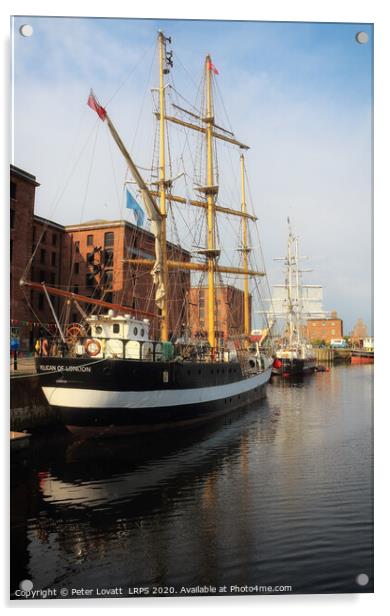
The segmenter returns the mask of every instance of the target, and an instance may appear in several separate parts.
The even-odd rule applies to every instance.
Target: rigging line
[[[27,304],[32,313],[37,320],[37,321],[44,330],[51,335],[52,335],[50,329],[45,326],[45,323],[43,323],[38,315],[35,310],[30,300],[27,296],[27,289],[24,287],[22,287],[22,291],[25,298]]]
[[[272,295],[269,283],[269,280],[265,263],[261,240],[259,228],[259,224],[255,224],[255,233],[257,237],[259,250],[264,268],[265,276],[267,287],[271,301],[271,305],[274,312],[276,311],[273,305],[272,299]],[[249,178],[247,178],[247,183],[249,196],[253,211],[254,211],[253,204],[251,188]]]
[[[66,159],[69,162],[68,167],[68,173],[61,173],[61,177],[67,178],[70,172],[71,167],[71,163],[74,158],[74,152],[75,154],[77,140],[80,135],[80,129],[84,123],[83,121],[88,111],[86,104],[80,114],[79,119],[75,124],[74,139],[73,144],[70,149]],[[54,198],[52,208],[49,212],[49,218],[53,215],[55,210],[58,205],[59,204],[55,202],[60,198],[57,196],[61,194],[61,189],[58,185],[58,189]],[[90,137],[88,135],[87,142]],[[69,181],[70,177],[65,182]],[[91,132],[92,135],[94,129]]]
[[[152,49],[156,50],[156,46],[158,45],[154,42],[146,48],[131,68],[130,72],[125,76],[120,84],[107,101],[105,106],[108,106],[117,95],[131,76],[135,71],[143,62],[147,55]],[[154,53],[153,56],[154,58]]]
[[[217,82],[217,80],[214,80],[215,90],[217,94],[217,96],[221,104],[226,117],[226,118],[230,131],[233,132],[233,128],[225,106],[221,91]]]
[[[154,53],[150,65],[146,81],[146,86],[144,92],[140,109],[136,124],[136,128],[132,142],[131,146],[130,151],[133,151],[137,137],[139,128],[141,123],[141,118],[144,107],[145,102],[149,84],[151,79],[151,75],[155,60],[157,49],[157,42],[154,46]]]
[[[99,131],[99,124],[95,133],[95,137],[93,145],[89,167],[87,175],[87,179],[80,214],[80,219],[79,224],[81,224],[85,209],[89,186],[92,170],[94,159],[98,133]],[[76,254],[77,254],[75,249],[73,252],[70,271],[68,281],[68,285],[70,286],[72,278],[73,272],[73,268],[75,260]]]
[[[191,82],[196,88],[199,86],[199,82],[197,83],[189,72],[186,68],[184,64],[182,62],[179,55],[177,53],[175,49],[175,63],[177,62],[181,67],[188,78]]]
[[[113,143],[110,138],[110,135],[108,131],[106,131],[106,135],[111,165],[114,183],[117,200],[119,214],[121,219],[122,218],[123,212],[123,205],[121,205],[121,200],[119,194],[118,185],[113,158]]]
[[[173,92],[174,91],[177,96],[186,102],[186,104],[190,106],[196,113],[196,115],[200,116],[200,110],[197,108],[176,89],[174,85],[169,85]],[[181,110],[181,111],[186,112],[186,110],[182,109]]]
[[[190,129],[188,129],[184,131],[185,136],[186,134],[186,140],[188,144],[188,136],[190,132]],[[181,96],[180,95],[174,85],[171,86],[174,92],[177,96]],[[174,79],[174,75],[175,74],[171,73],[171,80],[173,84],[175,83]],[[199,91],[202,84],[198,84],[197,86],[199,94]],[[184,100],[190,104],[190,106],[194,106],[192,104],[183,97]],[[192,159],[192,151],[189,147],[189,151]],[[170,99],[172,94],[170,91],[169,95]],[[185,145],[183,146],[183,150],[184,152]],[[196,109],[196,106],[192,108]],[[175,56],[176,58],[176,53]]]
[[[97,119],[94,124],[82,148],[78,157],[74,163],[72,167],[68,177],[61,192],[56,201],[53,205],[51,211],[51,216],[59,204],[66,190],[72,176],[92,136],[95,134],[95,141],[96,139],[96,135],[95,131],[99,128],[99,119]],[[30,258],[27,263],[25,270],[24,270],[22,278],[25,278],[28,271],[31,266],[33,258],[34,258],[44,234],[48,227],[50,221],[47,221],[44,226],[41,234],[34,250]]]
[[[131,150],[135,149],[134,148],[138,133],[141,122],[141,118],[144,107],[149,84],[151,79],[151,75],[155,59],[157,48],[157,43],[153,43],[153,45],[149,46],[143,57],[149,52],[151,48],[154,48],[154,52],[150,64],[143,96],[136,124],[136,128],[131,146]],[[120,210],[124,218],[125,210],[124,202]],[[126,167],[125,178],[124,185],[129,173],[127,166]],[[125,235],[125,248],[126,250],[130,247],[127,244],[127,239]],[[136,165],[141,169],[148,171],[150,170],[143,168]],[[122,291],[122,300],[124,295],[124,288]],[[149,171],[153,172],[153,168]]]

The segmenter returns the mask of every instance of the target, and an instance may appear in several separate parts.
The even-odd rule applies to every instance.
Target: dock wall
[[[329,363],[350,363],[351,359],[351,349],[343,349],[321,348],[315,348],[316,359],[318,362]]]
[[[40,385],[40,380],[38,376],[33,375],[31,376],[23,376],[23,378],[11,378],[10,389],[10,430],[22,432],[21,431],[26,430],[30,432],[44,427],[58,424],[59,420],[58,416],[54,408],[49,406],[42,392]]]

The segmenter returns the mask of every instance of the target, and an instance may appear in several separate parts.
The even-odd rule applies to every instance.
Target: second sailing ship
[[[289,230],[286,257],[281,258],[285,265],[285,281],[281,288],[283,295],[279,300],[273,299],[273,302],[278,301],[278,305],[274,307],[275,311],[272,316],[284,319],[284,332],[276,349],[272,372],[277,375],[300,376],[314,371],[316,367],[316,357],[312,346],[305,336],[303,318],[308,316],[304,310],[303,288],[308,289],[302,286],[301,277],[300,260],[304,257],[300,256],[298,239],[293,233],[288,219]]]

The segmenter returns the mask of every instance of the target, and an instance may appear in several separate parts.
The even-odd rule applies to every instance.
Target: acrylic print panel
[[[27,17],[12,19],[13,73],[13,149],[10,184],[11,302],[11,599],[53,599],[269,595],[373,592],[372,399],[374,349],[371,308],[371,158],[373,26],[369,24],[205,21]]]

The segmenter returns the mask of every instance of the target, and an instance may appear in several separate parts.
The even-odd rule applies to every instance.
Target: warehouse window
[[[114,233],[112,232],[106,232],[104,236],[104,245],[107,246],[113,246],[114,244]]]

